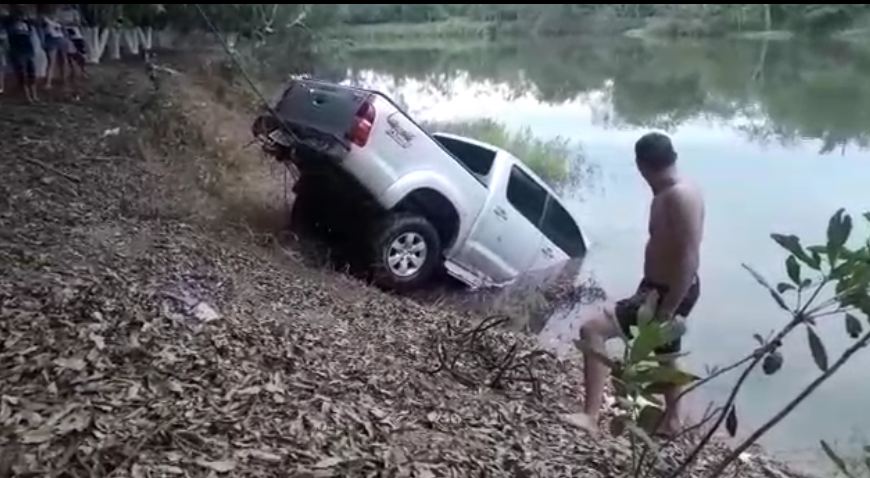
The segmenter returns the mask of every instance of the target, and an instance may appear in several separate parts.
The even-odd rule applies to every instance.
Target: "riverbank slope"
[[[581,391],[581,364],[574,358],[558,359],[540,351],[533,338],[483,326],[482,319],[383,293],[345,275],[312,264],[284,231],[285,175],[247,144],[251,105],[216,82],[214,71],[150,70],[137,66],[105,66],[96,69],[78,101],[58,95],[33,106],[2,97],[0,206],[0,475],[107,476],[473,476],[624,476],[631,460],[626,439],[591,438],[567,424],[563,416],[576,411]],[[741,463],[736,475],[752,477],[783,468],[760,456]],[[718,444],[699,462],[698,477],[723,448]]]

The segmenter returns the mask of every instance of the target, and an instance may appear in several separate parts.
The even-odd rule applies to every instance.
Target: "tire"
[[[440,238],[434,226],[426,219],[421,216],[410,214],[398,214],[387,217],[376,229],[371,244],[372,271],[375,284],[391,290],[408,291],[420,288],[428,282],[441,262],[442,252]]]

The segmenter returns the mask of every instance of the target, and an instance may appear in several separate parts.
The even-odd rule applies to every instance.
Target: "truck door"
[[[529,269],[534,264],[543,235],[536,225],[541,222],[547,198],[547,191],[518,167],[504,161],[505,167],[498,168],[494,173],[490,186],[490,195],[485,206],[458,257],[454,260],[471,269],[486,276],[496,283],[508,282]]]
[[[560,268],[567,264],[570,259],[582,257],[585,253],[586,249],[585,243],[579,228],[573,218],[554,196],[548,196],[541,228],[543,234],[543,238],[532,269],[538,271],[551,270],[555,273]]]

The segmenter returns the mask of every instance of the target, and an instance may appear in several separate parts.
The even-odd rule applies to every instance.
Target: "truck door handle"
[[[508,217],[507,218],[507,213],[504,208],[500,207],[501,206],[496,206],[493,211],[494,214],[501,219],[505,221],[507,221]]]

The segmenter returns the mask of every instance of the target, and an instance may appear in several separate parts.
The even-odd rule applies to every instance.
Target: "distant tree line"
[[[849,26],[868,17],[870,10],[866,4],[472,4],[464,5],[444,4],[197,4],[220,28],[248,35],[257,35],[278,32],[284,27],[301,25],[313,30],[340,25],[358,25],[384,23],[418,23],[462,19],[521,25],[517,30],[538,34],[579,33],[590,27],[588,20],[641,23],[654,18],[705,25],[711,34],[719,31],[784,29],[800,31],[825,31]],[[90,26],[112,26],[119,22],[134,26],[171,27],[184,30],[204,27],[203,21],[196,4],[81,4],[85,18]]]
[[[802,31],[821,31],[848,26],[870,12],[866,4],[493,4],[455,5],[451,4],[356,4],[352,5],[331,5],[334,19],[347,24],[363,24],[397,22],[422,22],[441,21],[453,18],[464,18],[478,21],[517,22],[526,27],[522,30],[537,33],[577,33],[589,26],[587,19],[642,22],[649,19],[668,19],[706,25],[710,33],[727,30],[760,30],[783,29]]]

